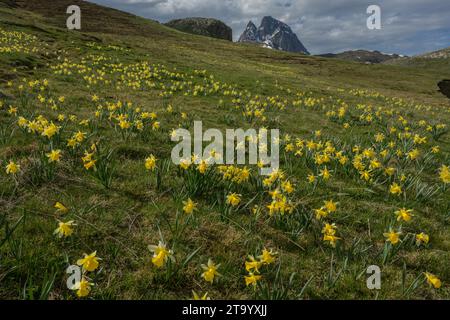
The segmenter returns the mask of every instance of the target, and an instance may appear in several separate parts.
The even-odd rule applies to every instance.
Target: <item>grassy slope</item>
[[[25,210],[26,220],[1,252],[4,258],[0,271],[0,296],[8,298],[36,298],[53,274],[55,278],[49,297],[66,298],[71,295],[65,287],[64,268],[79,257],[84,252],[98,251],[104,270],[95,278],[94,298],[188,298],[191,290],[208,291],[213,298],[250,298],[254,294],[243,286],[243,262],[247,254],[254,253],[263,245],[277,248],[281,255],[283,277],[286,282],[292,271],[297,273],[287,297],[295,298],[311,275],[315,276],[304,296],[308,298],[374,298],[376,293],[365,289],[365,279],[357,277],[368,264],[379,263],[378,253],[383,243],[384,222],[401,203],[379,194],[373,194],[352,179],[340,178],[311,194],[304,180],[308,171],[300,166],[290,172],[298,181],[300,203],[307,208],[317,206],[324,199],[332,198],[339,201],[340,207],[337,221],[348,245],[360,235],[365,246],[375,245],[350,261],[342,277],[331,288],[327,280],[332,249],[322,246],[309,231],[293,238],[269,222],[260,221],[255,228],[247,214],[238,214],[230,221],[221,221],[207,196],[196,199],[201,203],[197,221],[187,227],[175,249],[179,259],[201,246],[201,250],[178,279],[166,282],[155,276],[159,273],[151,267],[146,246],[158,242],[158,227],[169,242],[175,237],[167,221],[173,226],[174,212],[181,206],[174,195],[182,189],[182,182],[173,176],[166,192],[158,192],[141,166],[144,158],[151,152],[161,158],[169,156],[170,148],[161,135],[148,143],[136,139],[130,144],[119,139],[114,131],[105,128],[100,132],[117,146],[118,167],[112,190],[106,190],[88,177],[79,167],[73,172],[69,163],[63,165],[54,182],[34,186],[26,185],[13,192],[7,176],[2,175],[2,203],[14,220]],[[91,94],[127,101],[162,113],[164,101],[153,92],[118,90],[108,87],[88,89],[77,80],[52,75],[46,64],[53,63],[58,55],[65,55],[76,60],[80,55],[105,53],[126,62],[146,60],[191,74],[194,69],[205,69],[222,81],[261,95],[285,95],[274,83],[296,91],[311,92],[312,96],[342,98],[350,104],[363,102],[377,106],[386,102],[376,98],[361,99],[349,94],[346,90],[354,88],[375,90],[389,97],[400,97],[431,106],[429,111],[411,111],[411,117],[448,122],[448,101],[438,93],[436,84],[439,80],[450,77],[450,68],[410,68],[398,66],[366,65],[279,52],[181,33],[152,22],[116,11],[82,2],[83,32],[66,32],[63,13],[68,5],[78,1],[17,1],[36,13],[4,7],[0,8],[0,27],[33,33],[49,45],[49,56],[16,54],[0,56],[0,79],[17,81],[23,77],[50,78],[53,94],[67,96],[68,113],[76,113],[81,119],[92,113],[89,98]],[[438,274],[445,284],[450,280],[449,260],[450,238],[445,204],[449,199],[448,193],[435,202],[412,202],[407,205],[417,210],[417,224],[414,229],[427,230],[433,240],[431,247],[425,250],[408,250],[402,253],[401,258],[383,269],[383,288],[378,296],[384,298],[401,298],[401,274],[404,262],[407,268],[407,283],[424,270]],[[284,113],[269,112],[270,117],[278,117],[283,132],[308,137],[310,132],[320,129],[326,134],[352,143],[358,135],[364,139],[375,132],[368,127],[354,128],[351,134],[342,131],[341,126],[327,120],[323,113],[290,108]],[[216,108],[219,98],[215,96],[199,97],[176,95],[169,102],[189,115],[190,119],[201,119],[208,125],[216,127],[247,127],[247,123],[233,111]],[[75,236],[65,242],[57,241],[51,234],[55,226],[53,203],[58,200],[70,205],[75,212],[72,217],[79,225]],[[13,139],[1,148],[1,158],[24,157],[37,149],[35,142],[26,135],[17,132]],[[224,276],[220,283],[211,287],[201,281],[199,266],[210,257],[222,264],[221,272]],[[424,286],[412,293],[413,298],[449,298],[449,288],[447,284],[441,291],[434,291]],[[95,41],[102,45],[114,44],[129,48],[131,52],[104,51],[86,47],[87,41]],[[449,139],[447,134],[439,144],[443,151],[440,161],[448,160]],[[165,119],[166,130],[177,124],[175,120]],[[343,266],[341,257],[335,262],[337,270]],[[1,120],[7,122],[8,116],[2,112]],[[0,90],[12,95],[3,85]]]

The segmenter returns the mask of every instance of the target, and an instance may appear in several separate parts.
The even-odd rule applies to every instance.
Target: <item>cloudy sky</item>
[[[383,52],[413,55],[436,50],[450,46],[450,0],[292,0],[89,0],[89,1],[130,12],[134,14],[164,22],[177,18],[192,17],[208,17],[222,20],[233,29],[233,35],[236,41],[250,19],[258,26],[263,16],[270,15],[290,25],[305,46],[312,54],[316,54],[357,49],[379,50]],[[381,6],[382,30],[368,30],[366,23],[368,16],[366,12],[368,6],[374,4]]]

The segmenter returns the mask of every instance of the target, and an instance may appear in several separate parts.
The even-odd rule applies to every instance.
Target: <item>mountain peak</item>
[[[258,30],[255,24],[251,21],[249,21],[245,30],[240,37],[238,41],[239,42],[258,42],[257,36],[257,32]]]
[[[285,23],[270,16],[266,16],[262,18],[260,29],[264,29],[268,32],[267,28],[268,29],[272,31],[277,28],[282,28],[288,30],[292,32],[291,28],[286,24]]]
[[[271,16],[264,16],[262,19],[261,24],[269,22],[280,22],[280,21],[276,19]]]
[[[287,24],[270,16],[264,16],[261,22],[261,24],[258,29],[251,20],[245,30],[237,42],[253,42],[260,43],[265,47],[282,51],[297,52],[308,54],[310,54],[300,41],[296,35]]]

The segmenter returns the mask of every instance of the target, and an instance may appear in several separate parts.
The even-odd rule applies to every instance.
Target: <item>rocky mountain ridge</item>
[[[189,18],[172,20],[164,24],[165,25],[183,32],[211,37],[225,40],[232,41],[232,29],[223,22],[219,20],[210,18],[201,18],[196,17],[192,18]]]
[[[308,51],[298,38],[297,36],[288,25],[270,16],[266,16],[261,20],[261,25],[257,28],[255,24],[251,21],[248,24],[246,28],[237,42],[257,43],[267,48],[284,51],[301,53],[305,54],[309,54]]]
[[[318,55],[318,56],[328,58],[333,58],[364,63],[371,64],[383,63],[387,61],[395,59],[402,58],[403,56],[396,54],[391,54],[383,53],[379,51],[359,50],[352,50],[350,51],[346,51],[339,53],[335,54],[331,53]]]

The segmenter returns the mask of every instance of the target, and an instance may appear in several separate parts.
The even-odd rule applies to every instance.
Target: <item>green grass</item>
[[[0,223],[0,297],[7,299],[75,299],[74,293],[67,289],[65,269],[86,253],[97,251],[101,268],[90,275],[95,284],[90,297],[96,299],[190,299],[193,291],[206,292],[214,299],[301,299],[449,299],[450,295],[448,262],[450,257],[450,195],[438,178],[437,171],[442,164],[449,164],[450,138],[446,133],[437,141],[416,124],[422,119],[431,124],[450,123],[450,102],[437,91],[437,82],[450,76],[449,68],[436,67],[434,61],[417,66],[367,65],[280,52],[182,33],[147,20],[82,2],[82,32],[65,31],[64,11],[69,1],[18,1],[23,9],[0,6],[0,29],[36,35],[36,53],[0,53],[0,99],[4,104],[0,111],[0,158],[3,164],[0,179],[0,204],[9,227]],[[194,120],[203,120],[203,127],[225,128],[278,127],[282,133],[309,140],[314,138],[313,131],[322,130],[323,138],[346,150],[354,145],[372,146],[374,134],[398,124],[397,116],[386,116],[371,125],[360,124],[358,104],[394,110],[409,120],[413,132],[427,136],[428,142],[419,148],[423,154],[436,144],[442,150],[428,162],[408,163],[401,171],[440,191],[430,197],[416,197],[416,192],[408,189],[406,199],[388,195],[386,183],[365,184],[350,167],[338,168],[330,181],[313,188],[305,179],[316,167],[308,157],[298,158],[282,152],[282,168],[297,187],[293,199],[297,205],[295,213],[281,218],[270,218],[266,210],[256,219],[248,209],[254,204],[267,205],[268,195],[250,183],[231,187],[220,181],[193,198],[198,204],[198,210],[189,218],[182,214],[182,201],[187,200],[189,189],[173,164],[163,176],[162,185],[157,188],[156,175],[145,170],[144,160],[151,153],[157,157],[159,167],[169,157],[173,145],[168,138],[170,130],[181,124],[191,129]],[[76,64],[89,55],[108,57],[113,62],[128,65],[146,61],[161,70],[185,74],[185,80],[201,86],[208,82],[194,71],[203,70],[220,82],[221,90],[207,95],[183,95],[189,85],[167,98],[160,97],[161,88],[138,90],[105,84],[87,86],[81,75],[56,75],[51,68],[66,58]],[[49,148],[44,138],[29,134],[17,126],[17,118],[7,112],[9,105],[18,107],[18,115],[30,119],[40,114],[56,122],[59,113],[92,120],[91,126],[84,127],[75,122],[61,130],[64,141],[79,129],[88,133],[88,140],[73,153],[62,143],[63,159],[48,177],[44,175],[46,167],[38,164],[42,148]],[[157,112],[161,127],[159,131],[125,137],[105,119],[99,121],[93,116],[96,106],[90,99],[96,93],[104,106],[106,102],[130,102],[146,111]],[[405,232],[418,233],[423,231],[430,235],[430,245],[419,248],[406,242],[395,256],[382,266],[383,234],[394,219],[393,212],[402,207],[414,209],[413,221],[403,226]],[[245,102],[246,95],[287,99],[285,111],[271,106],[266,112],[267,122],[249,122],[234,108],[233,97],[224,95],[224,84],[232,86]],[[111,186],[106,188],[82,167],[81,155],[95,141],[105,150],[113,149],[114,168]],[[256,290],[244,287],[245,260],[249,254],[258,256],[264,246],[279,252],[276,264],[263,267],[261,286]],[[338,224],[339,245],[335,250],[321,240],[322,223],[313,219],[313,211],[329,198],[339,202],[338,209],[329,221]],[[18,89],[23,80],[49,79],[48,96],[56,99],[63,95],[66,99],[57,112],[39,102],[34,92],[27,101]],[[160,234],[174,251],[176,260],[173,273],[153,267],[147,245],[159,243]],[[346,130],[325,115],[343,100],[349,107],[351,128]],[[224,189],[241,193],[246,206],[226,215],[222,208]],[[382,267],[382,290],[367,290],[365,270],[372,263]],[[211,285],[201,279],[202,267],[210,258],[221,264],[219,281]],[[425,283],[410,291],[406,290],[422,272],[431,272],[442,280],[442,288],[434,289]],[[58,219],[76,221],[74,235],[60,240],[52,234]],[[293,106],[297,92],[324,101],[313,107]],[[20,162],[22,170],[15,181],[3,168],[10,159]],[[158,85],[173,85],[171,76],[160,72],[163,76],[151,80]],[[56,214],[53,205],[58,200],[70,209],[66,215]],[[351,94],[352,89],[377,91],[381,96]],[[175,115],[164,111],[169,103],[175,108]],[[183,261],[195,252],[194,256],[182,267]],[[186,112],[188,120],[181,119],[180,112]],[[86,64],[94,69],[99,67],[90,62]],[[254,179],[260,179],[252,167]],[[404,99],[395,104],[392,98]]]

